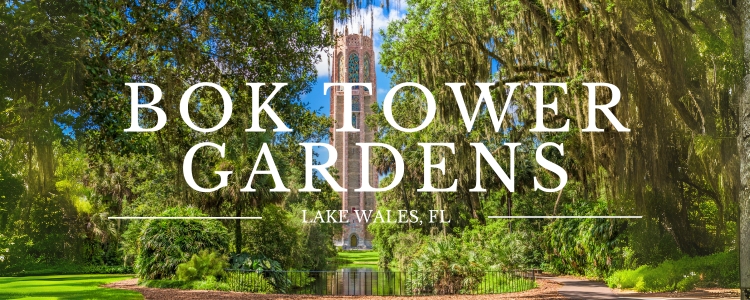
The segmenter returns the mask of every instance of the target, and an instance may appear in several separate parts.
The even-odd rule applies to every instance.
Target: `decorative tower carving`
[[[348,27],[343,35],[338,37],[334,52],[332,82],[350,82],[373,83],[371,92],[362,86],[353,88],[352,111],[352,124],[360,132],[337,132],[331,127],[331,143],[337,151],[338,159],[335,166],[339,172],[338,184],[347,188],[346,192],[339,193],[342,200],[342,210],[348,211],[349,224],[343,224],[343,233],[341,239],[334,241],[336,245],[341,246],[345,249],[372,249],[372,236],[367,230],[367,224],[358,220],[356,212],[361,210],[360,214],[376,209],[375,193],[354,192],[361,186],[361,149],[355,143],[373,142],[374,129],[368,127],[364,122],[366,117],[372,113],[370,106],[377,101],[377,88],[372,37],[364,35],[361,27],[358,34],[348,34]],[[338,88],[331,95],[330,114],[334,120],[334,127],[340,127],[342,122],[344,106],[343,102],[343,89]],[[367,176],[372,186],[378,186],[378,175],[374,172]],[[376,170],[372,165],[369,170]]]

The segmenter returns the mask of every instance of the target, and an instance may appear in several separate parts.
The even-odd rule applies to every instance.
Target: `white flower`
[[[5,256],[4,255],[0,255],[0,262],[4,262],[5,258]]]

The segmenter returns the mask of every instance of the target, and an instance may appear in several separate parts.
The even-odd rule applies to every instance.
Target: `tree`
[[[146,206],[166,207],[181,204],[193,204],[209,214],[242,216],[250,208],[260,208],[266,203],[278,203],[284,199],[284,194],[268,192],[275,184],[269,176],[255,176],[253,185],[259,191],[252,193],[239,192],[247,183],[261,145],[267,142],[284,179],[295,178],[294,168],[300,168],[304,157],[298,143],[302,141],[317,141],[326,137],[329,121],[327,117],[312,112],[300,97],[309,91],[316,77],[314,65],[321,59],[316,53],[331,42],[330,35],[320,25],[327,20],[317,12],[318,2],[307,0],[281,2],[273,1],[243,1],[228,3],[205,1],[105,1],[91,1],[86,3],[93,55],[88,59],[90,89],[85,102],[85,111],[77,124],[99,169],[110,169],[117,164],[113,156],[146,156],[159,163],[159,168],[137,170],[143,174],[152,172],[155,177],[169,179],[161,188],[166,199],[158,199],[159,203],[145,203],[142,194],[134,191],[142,181],[131,182],[124,187],[133,207]],[[199,82],[216,82],[232,96],[233,112],[230,121],[220,130],[210,133],[195,132],[180,120],[179,100],[188,87]],[[160,103],[169,120],[166,127],[155,133],[127,133],[123,130],[129,127],[130,101],[125,82],[148,82],[162,87],[163,99]],[[251,126],[252,92],[246,82],[288,82],[271,101],[272,108],[294,133],[269,132],[276,126],[263,114],[260,121],[266,133],[245,132]],[[228,187],[214,193],[199,193],[188,187],[183,178],[182,164],[187,150],[203,140],[226,145],[227,155],[223,158],[209,151],[199,151],[193,161],[193,173],[199,185],[209,187],[219,183],[215,170],[234,171]],[[218,92],[210,88],[201,88],[192,95],[189,108],[192,121],[203,128],[215,127],[223,115],[223,102]],[[244,244],[240,222],[235,220],[235,246],[238,253]],[[155,124],[155,114],[143,111],[139,123],[145,127]],[[259,89],[263,100],[274,90],[270,84]],[[151,100],[151,91],[144,91],[140,96]]]
[[[703,1],[686,5],[681,1],[574,1],[560,2],[538,1],[496,1],[488,5],[471,2],[439,3],[411,0],[406,19],[391,23],[386,33],[381,62],[385,70],[394,72],[394,81],[418,81],[433,91],[439,108],[438,117],[460,129],[461,120],[450,89],[444,86],[445,82],[497,82],[494,99],[505,99],[506,83],[519,81],[523,84],[513,97],[515,120],[496,133],[487,123],[475,127],[478,141],[497,145],[498,134],[513,141],[555,140],[564,143],[571,179],[581,181],[585,199],[599,199],[598,193],[606,193],[611,214],[641,214],[659,226],[647,228],[646,233],[668,237],[684,254],[699,255],[727,249],[734,237],[727,226],[736,220],[737,173],[738,157],[733,137],[738,134],[738,111],[730,104],[739,102],[739,76],[742,72],[739,12],[735,2]],[[609,82],[621,89],[622,99],[613,112],[631,133],[616,132],[607,120],[598,115],[597,124],[605,133],[582,132],[588,125],[587,93],[581,82]],[[525,84],[530,82],[564,82],[568,84],[567,96],[558,91],[545,92],[546,97],[560,97],[558,115],[545,114],[545,123],[549,128],[558,127],[570,119],[571,135],[533,134],[527,131],[536,118],[531,113],[534,103],[529,96],[534,94]],[[467,89],[464,93],[468,108],[475,106],[479,89]],[[611,94],[601,89],[596,91],[599,104],[609,102]],[[470,161],[452,169],[464,170],[472,166]],[[718,213],[710,213],[700,207],[715,209]]]
[[[740,162],[740,189],[738,202],[739,202],[739,243],[740,280],[741,296],[743,300],[750,299],[750,242],[750,200],[750,131],[750,89],[750,1],[746,0],[742,0],[740,4],[741,8],[742,35],[744,46],[744,50],[745,72],[743,93],[740,99],[740,132],[738,140],[739,144]]]

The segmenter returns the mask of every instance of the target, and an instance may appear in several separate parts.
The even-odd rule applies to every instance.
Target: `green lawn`
[[[49,276],[9,277],[0,277],[0,299],[135,299],[143,299],[142,295],[133,291],[103,288],[98,286],[113,282],[132,278],[132,276],[124,275],[54,275]]]
[[[346,251],[342,252],[339,252],[337,258],[340,260],[345,260],[346,264],[357,265],[377,265],[379,257],[377,251]]]

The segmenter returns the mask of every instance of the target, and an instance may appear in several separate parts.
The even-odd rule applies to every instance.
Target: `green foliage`
[[[253,255],[246,253],[240,253],[232,256],[229,262],[231,269],[247,271],[256,271],[260,272],[267,271],[282,271],[283,269],[279,262],[261,255]]]
[[[625,221],[606,219],[558,219],[544,227],[543,235],[545,242],[546,260],[546,267],[551,271],[557,273],[583,275],[594,277],[602,277],[608,275],[610,271],[633,266],[632,252],[623,238],[622,231],[627,227]],[[564,215],[608,215],[606,203],[602,201],[594,202],[578,201],[572,204],[566,204],[560,212]]]
[[[244,272],[250,271],[261,275],[266,279],[268,283],[272,285],[274,289],[282,292],[287,290],[291,285],[292,283],[281,264],[277,261],[262,255],[251,255],[246,253],[242,253],[233,256],[230,260],[230,268],[234,270],[240,270]]]
[[[390,265],[394,258],[394,240],[391,240],[391,237],[399,233],[400,229],[396,224],[384,223],[379,222],[368,225],[368,229],[373,236],[373,248],[377,250],[379,254],[378,264],[380,268],[386,268]],[[382,211],[386,209],[382,203],[378,208],[378,209]],[[383,202],[380,197],[378,197],[378,201]]]
[[[507,222],[497,221],[485,226],[476,225],[471,228],[466,228],[458,238],[451,235],[426,237],[412,231],[400,233],[395,246],[396,259],[410,275],[406,282],[408,289],[419,294],[429,293],[448,294],[460,293],[515,292],[535,288],[534,281],[514,278],[512,282],[506,279],[513,277],[512,272],[523,268],[525,263],[525,254],[529,246],[523,234],[515,234],[507,233]],[[411,251],[405,250],[411,246]],[[486,273],[487,270],[496,273]]]
[[[44,268],[69,262],[77,262],[82,263],[83,246],[81,234],[83,233],[80,227],[69,228],[68,219],[76,220],[77,214],[75,208],[65,197],[57,195],[48,197],[36,196],[31,203],[25,210],[29,217],[24,219],[15,220],[11,229],[0,234],[0,253],[4,257],[0,262],[0,273],[7,273],[21,272],[25,270]]]
[[[425,244],[419,255],[412,260],[407,270],[415,275],[407,279],[406,284],[408,289],[417,293],[455,294],[461,292],[473,291],[482,280],[483,273],[482,266],[477,262],[475,253],[462,248],[460,242],[455,238],[449,236],[437,238]]]
[[[371,121],[377,127],[376,138],[401,150],[406,162],[402,190],[394,189],[378,196],[403,210],[418,205],[450,211],[452,224],[437,228],[426,225],[394,229],[403,232],[416,227],[426,234],[460,232],[474,219],[485,225],[484,215],[589,215],[593,211],[605,215],[641,215],[645,218],[636,221],[566,220],[515,221],[508,225],[515,231],[526,231],[526,239],[543,246],[545,253],[531,250],[525,262],[563,273],[607,276],[613,270],[632,267],[635,260],[651,264],[686,254],[696,256],[730,250],[736,246],[738,184],[737,175],[737,143],[729,137],[737,136],[740,127],[731,105],[741,97],[736,90],[747,71],[743,65],[739,21],[743,16],[739,7],[719,1],[699,1],[688,4],[671,0],[664,6],[648,0],[620,1],[511,1],[493,0],[488,2],[408,0],[406,17],[390,23],[384,34],[380,64],[394,82],[417,81],[433,93],[438,105],[437,121],[418,133],[402,133],[390,127],[377,107]],[[468,133],[446,82],[494,82],[500,83],[491,91],[493,100],[510,98],[516,106],[497,130],[489,121],[489,110],[478,110],[473,130]],[[586,91],[581,82],[609,82],[620,88],[622,99],[614,115],[636,134],[586,135],[581,132],[586,116]],[[495,173],[476,174],[489,191],[485,194],[473,195],[462,192],[471,188],[474,165],[466,149],[469,143],[483,143],[498,157],[503,157],[503,142],[520,142],[515,160],[515,192],[506,194]],[[458,178],[458,193],[417,193],[421,171],[419,141],[453,141],[456,153],[445,153],[446,171],[435,179],[437,185],[450,186]],[[528,130],[536,120],[532,89],[524,88],[528,82],[557,82],[568,84],[566,95],[547,90],[545,98],[569,99],[556,114],[543,119],[550,129],[569,125],[569,133],[535,133]],[[542,141],[565,144],[565,156],[542,153],[568,172],[568,186],[557,195],[531,192],[536,177],[545,187],[558,181],[545,170],[534,166],[533,147]],[[404,89],[394,100],[394,118],[401,124],[420,124],[425,110],[422,93]],[[479,89],[467,85],[461,90],[469,108],[478,104]],[[391,156],[375,153],[373,160],[381,170],[392,170]],[[381,239],[383,261],[386,266],[393,258],[392,245]],[[522,82],[512,96],[504,83]],[[568,208],[570,202],[587,205],[592,207]],[[598,94],[597,101],[608,99],[606,94]],[[668,101],[653,102],[654,97]]]
[[[291,288],[297,288],[306,287],[315,282],[315,278],[310,277],[310,271],[290,270],[289,275],[291,282]]]
[[[644,265],[637,268],[617,271],[606,279],[608,285],[613,288],[632,289],[641,292],[659,292],[688,291],[696,287],[728,287],[733,288],[739,286],[739,266],[738,255],[736,251],[731,251],[700,257],[686,257],[676,260],[667,260],[655,266]]]
[[[230,291],[229,285],[227,283],[219,281],[216,277],[212,276],[207,276],[202,280],[194,281],[191,289],[200,290],[211,290]]]
[[[20,198],[24,191],[23,180],[13,173],[9,162],[4,157],[0,156],[0,232],[9,232],[7,231],[12,214],[16,211],[17,206],[20,202]],[[0,151],[7,151],[3,144],[0,144]]]
[[[247,222],[243,223],[243,234],[250,238],[247,242],[243,250],[250,253],[260,254],[280,263],[286,268],[296,268],[302,266],[301,255],[303,251],[300,241],[300,233],[299,228],[296,223],[299,220],[293,220],[291,215],[276,205],[266,205],[260,214],[263,218],[263,222]]]
[[[298,141],[319,141],[328,137],[329,118],[313,111],[301,99],[316,80],[315,65],[321,58],[317,53],[332,40],[323,25],[333,18],[330,3],[319,16],[315,1],[232,3],[197,1],[179,2],[147,1],[136,4],[126,1],[23,1],[0,7],[0,95],[0,204],[0,274],[26,274],[30,272],[52,270],[67,272],[67,264],[136,266],[137,270],[159,277],[166,276],[200,248],[217,246],[206,237],[204,245],[181,246],[193,243],[177,238],[185,232],[172,232],[162,235],[147,231],[166,222],[110,221],[107,216],[154,216],[173,206],[195,205],[215,215],[242,214],[244,208],[283,200],[288,194],[266,193],[272,183],[268,178],[255,177],[258,193],[238,193],[260,143],[269,141],[285,180],[299,175],[300,165],[287,162],[304,160]],[[248,134],[244,130],[252,114],[237,111],[225,130],[206,136],[187,135],[188,129],[182,122],[170,122],[159,134],[135,134],[123,132],[130,120],[125,82],[146,81],[161,86],[166,99],[176,97],[197,80],[177,80],[181,77],[220,83],[232,95],[235,107],[249,107],[250,92],[245,82],[289,82],[278,95],[273,109],[296,131],[292,134]],[[215,184],[214,171],[231,163],[237,179],[220,193],[198,193],[185,186],[179,167],[188,148],[209,138],[228,142],[226,158],[198,153],[193,172],[201,185]],[[321,268],[333,253],[329,227],[312,224],[299,227],[303,232],[289,261],[296,267]],[[191,117],[200,127],[220,120],[221,107],[216,91],[199,90],[191,100]],[[171,119],[178,106],[168,100],[163,105]],[[218,247],[226,248],[225,230],[218,230]],[[153,124],[153,114],[141,114],[141,125]],[[149,257],[157,252],[171,252],[161,260]],[[270,119],[261,117],[262,127],[269,128]],[[157,240],[141,239],[142,232]],[[264,88],[261,97],[271,92]]]
[[[206,290],[229,291],[233,291],[228,283],[217,280],[217,278],[212,276],[208,276],[201,280],[192,280],[188,281],[163,279],[164,280],[147,280],[141,283],[142,286],[153,288],[169,288],[173,289],[196,290]]]
[[[476,251],[477,263],[487,270],[502,270],[507,271],[518,270],[528,268],[527,261],[528,253],[532,247],[527,232],[519,231],[512,233],[508,232],[508,222],[500,221],[490,221],[484,226],[473,220],[472,226],[465,229],[461,234],[460,240],[464,249]]]
[[[263,207],[262,212],[254,215],[260,215],[264,218],[262,222],[243,222],[243,235],[250,237],[244,247],[244,251],[266,257],[281,264],[284,269],[307,269],[320,270],[325,269],[328,259],[335,257],[336,253],[332,243],[332,228],[320,224],[302,223],[301,215],[295,216],[276,205],[270,204]]]
[[[388,242],[391,246],[393,259],[393,263],[397,269],[405,270],[413,259],[418,255],[419,255],[422,248],[428,241],[427,237],[412,229],[412,231],[400,232],[389,237]]]
[[[458,279],[477,285],[477,269],[510,269],[541,265],[554,272],[614,278],[614,282],[642,290],[685,290],[697,285],[735,285],[734,265],[729,257],[676,259],[731,250],[737,248],[737,145],[733,138],[739,130],[736,108],[744,73],[737,8],[721,1],[693,1],[690,8],[678,1],[667,1],[666,8],[645,0],[600,3],[588,1],[532,1],[448,2],[408,0],[407,17],[392,23],[385,32],[381,64],[395,82],[416,81],[433,91],[440,108],[437,121],[419,133],[401,133],[388,126],[378,106],[370,119],[379,141],[403,150],[406,171],[399,188],[378,195],[378,207],[419,210],[445,209],[451,224],[372,224],[380,265],[443,272],[439,282],[415,280],[418,289],[451,288]],[[326,185],[324,193],[268,193],[274,183],[267,175],[254,178],[255,193],[241,193],[260,144],[269,143],[284,181],[294,190],[302,181],[300,141],[326,140],[331,120],[309,109],[302,97],[313,85],[319,50],[329,44],[331,31],[324,27],[346,3],[338,1],[256,1],[232,3],[205,1],[117,1],[16,1],[0,7],[0,187],[0,274],[30,274],[128,271],[133,264],[142,278],[168,278],[201,250],[228,251],[227,230],[217,221],[109,221],[109,215],[152,216],[174,206],[196,205],[213,215],[263,215],[263,222],[234,222],[234,249],[259,256],[248,265],[263,284],[252,291],[269,292],[295,286],[272,269],[322,269],[335,252],[330,242],[337,229],[329,224],[300,224],[300,209],[338,209],[340,198]],[[129,105],[123,83],[144,80],[161,86],[165,100],[160,104],[173,120],[180,94],[198,80],[220,83],[231,94],[236,112],[223,130],[195,135],[181,122],[171,122],[157,134],[127,133]],[[560,96],[559,117],[542,120],[552,129],[570,120],[571,133],[530,133],[526,127],[534,122],[530,89],[521,88],[514,97],[513,120],[494,130],[485,109],[479,111],[473,132],[466,132],[445,82],[566,82],[571,91]],[[622,101],[613,113],[635,132],[629,135],[581,134],[586,109],[581,81],[614,83],[622,90]],[[248,133],[250,97],[246,82],[289,82],[272,105],[294,133]],[[485,143],[498,158],[507,156],[503,142],[522,142],[516,154],[516,193],[506,193],[493,171],[475,174],[469,143]],[[227,142],[226,157],[200,152],[192,164],[199,185],[216,185],[216,170],[233,170],[229,185],[216,193],[198,193],[185,186],[180,168],[186,149],[206,139]],[[558,180],[533,164],[534,146],[541,140],[566,144],[566,156],[543,154],[569,172],[569,184],[558,196],[530,191],[536,175],[545,186]],[[421,141],[455,142],[457,151],[436,150],[434,158],[446,157],[446,172],[435,179],[437,186],[449,186],[458,178],[458,193],[418,193],[423,168]],[[200,126],[217,123],[221,116],[221,100],[215,90],[196,91],[190,102],[191,119]],[[495,215],[644,215],[642,221],[576,220],[494,222],[484,216]],[[419,124],[425,107],[420,94],[404,90],[395,100],[395,118],[406,127]],[[212,275],[200,275],[195,261],[190,288],[225,289]],[[372,162],[382,171],[393,170],[391,155],[376,151]],[[478,98],[478,91],[467,86],[463,91],[470,109]],[[488,193],[468,193],[477,174]],[[165,215],[202,215],[195,210],[176,208]],[[140,117],[143,126],[154,125],[154,114],[145,111]],[[507,90],[492,89],[492,99],[505,99]],[[261,127],[270,128],[269,118],[261,117]],[[635,261],[648,266],[635,269]]]
[[[226,259],[220,256],[215,252],[210,252],[207,250],[201,250],[198,254],[194,254],[188,262],[178,265],[176,272],[176,276],[178,280],[187,281],[206,280],[207,277],[220,278],[224,275],[224,270],[228,265]]]
[[[139,241],[138,254],[135,264],[136,272],[141,279],[157,279],[172,278],[179,264],[187,262],[194,254],[198,254],[201,250],[214,251],[220,255],[227,251],[229,243],[229,236],[227,231],[219,221],[213,220],[188,220],[184,219],[172,220],[157,219],[145,221]],[[161,216],[206,216],[197,209],[190,207],[184,208],[179,207],[166,210]]]
[[[230,290],[240,292],[245,292],[265,294],[274,293],[275,291],[274,286],[261,274],[254,272],[228,272],[226,278],[230,288]]]
[[[656,265],[667,259],[675,260],[680,258],[684,255],[676,244],[674,238],[668,230],[659,224],[658,220],[650,219],[644,219],[637,222],[629,222],[626,234],[629,249],[632,249],[632,259],[639,264],[648,265]],[[636,266],[625,266],[622,268],[632,268]]]
[[[332,242],[334,235],[340,234],[341,227],[336,224],[324,223],[303,223],[301,210],[307,208],[308,212],[315,211],[333,210],[340,209],[340,200],[339,196],[331,191],[329,185],[328,188],[324,189],[322,193],[308,193],[308,196],[312,196],[304,202],[294,205],[289,205],[292,215],[292,220],[299,226],[302,257],[302,264],[298,269],[315,270],[324,270],[328,268],[328,261],[336,256],[337,252]]]

